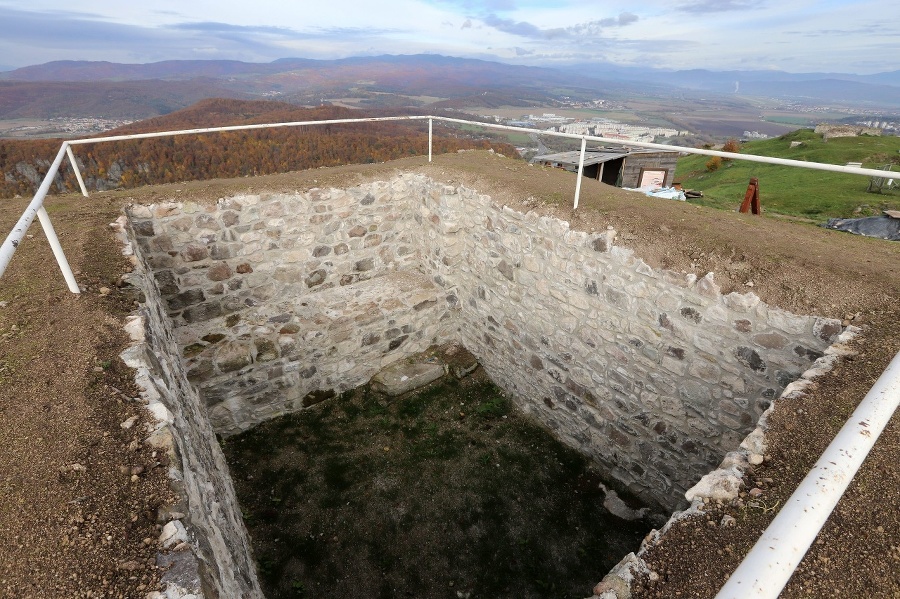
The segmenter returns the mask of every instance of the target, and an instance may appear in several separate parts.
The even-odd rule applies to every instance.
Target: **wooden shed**
[[[604,148],[600,149],[586,150],[583,175],[619,187],[635,188],[650,185],[665,187],[672,187],[679,152],[617,148]],[[579,150],[539,156],[533,159],[534,163],[547,165],[567,170],[571,172],[577,172],[580,154]]]

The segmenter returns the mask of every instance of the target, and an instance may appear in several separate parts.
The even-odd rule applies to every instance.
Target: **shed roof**
[[[569,151],[565,152],[544,155],[535,157],[534,161],[549,163],[557,163],[567,165],[578,165],[580,156],[580,151]],[[626,156],[630,153],[621,151],[585,151],[584,165],[590,165],[604,163],[611,160]]]
[[[585,165],[590,165],[602,163],[631,155],[668,153],[677,154],[677,151],[670,152],[655,150],[645,150],[641,149],[629,150],[622,148],[603,148],[605,149],[589,150],[585,150]],[[569,151],[543,155],[534,158],[533,161],[537,162],[552,163],[558,163],[564,165],[573,165],[577,166],[579,162],[580,151]]]

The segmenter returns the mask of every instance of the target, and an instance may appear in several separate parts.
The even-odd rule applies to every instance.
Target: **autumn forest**
[[[184,181],[270,174],[326,166],[387,161],[406,156],[427,154],[427,124],[423,122],[381,122],[214,133],[80,145],[72,147],[89,191]],[[233,125],[390,116],[413,112],[361,111],[331,106],[304,108],[278,102],[210,99],[171,114],[142,121],[108,132],[103,136]],[[30,196],[34,194],[58,151],[61,140],[0,140],[0,197]],[[515,156],[515,149],[505,143],[476,138],[435,125],[433,152],[444,153],[461,149],[490,147],[509,156]],[[74,171],[64,162],[50,192],[75,192],[78,188]]]

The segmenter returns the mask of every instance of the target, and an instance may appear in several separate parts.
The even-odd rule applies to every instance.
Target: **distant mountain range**
[[[602,73],[604,77],[618,81],[628,81],[659,84],[683,89],[736,95],[840,103],[846,103],[896,107],[900,106],[900,70],[869,75],[861,75],[838,73],[791,73],[770,70],[732,71],[712,71],[700,69],[672,71],[624,67],[606,64],[602,65],[583,64],[562,68],[567,72],[593,76]]]
[[[391,55],[330,60],[287,58],[267,63],[216,60],[204,61],[168,61],[145,64],[123,64],[107,62],[59,61],[0,72],[0,118],[68,116],[92,116],[144,118],[160,115],[189,106],[201,98],[222,97],[241,99],[275,98],[297,104],[318,105],[324,98],[361,97],[367,106],[436,106],[448,107],[516,105],[536,106],[563,95],[585,99],[617,96],[691,94],[720,94],[734,97],[755,96],[802,101],[809,103],[854,105],[866,108],[900,109],[900,70],[865,76],[829,73],[788,73],[777,71],[670,71],[628,68],[605,64],[585,64],[556,69],[523,66],[435,55]]]

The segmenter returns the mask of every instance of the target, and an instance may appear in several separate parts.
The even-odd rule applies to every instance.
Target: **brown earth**
[[[69,295],[38,226],[22,244],[0,286],[0,510],[0,597],[136,597],[157,586],[160,574],[152,565],[157,527],[153,509],[166,499],[165,471],[143,447],[131,452],[128,444],[141,441],[142,420],[129,430],[119,427],[129,416],[141,414],[127,370],[116,356],[126,343],[120,327],[131,304],[115,284],[125,268],[107,227],[125,203],[192,199],[206,202],[235,193],[292,191],[318,186],[346,187],[412,170],[441,181],[466,184],[511,207],[555,214],[583,230],[616,229],[619,245],[630,247],[649,265],[702,275],[712,270],[723,292],[752,290],[767,302],[794,312],[841,318],[864,329],[854,346],[859,353],[822,378],[807,396],[779,405],[771,419],[769,458],[745,482],[764,491],[756,507],[710,506],[709,519],[716,524],[726,512],[738,519],[738,527],[721,529],[703,519],[681,523],[646,558],[661,580],[643,583],[638,597],[712,597],[900,347],[900,245],[768,218],[743,215],[650,198],[584,180],[580,208],[572,212],[573,175],[479,152],[437,156],[433,165],[418,157],[388,163],[323,169],[263,177],[186,183],[96,194],[88,200],[72,195],[51,198],[46,204],[85,294]],[[786,590],[783,597],[838,596],[900,597],[900,466],[900,436],[895,416]],[[0,222],[8,232],[26,203],[8,200]],[[132,483],[131,467],[145,468]]]

